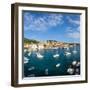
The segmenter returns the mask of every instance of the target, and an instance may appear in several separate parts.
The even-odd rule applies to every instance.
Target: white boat
[[[24,64],[27,64],[29,62],[26,60],[24,60]]]
[[[39,54],[41,53],[36,53],[37,57],[39,58],[43,58],[43,55]]]
[[[60,68],[60,63],[56,64],[57,69],[59,66]]]
[[[58,58],[59,56],[59,54],[57,53],[59,53],[57,49],[56,52],[53,56],[54,58]]]
[[[28,63],[29,59],[26,57],[24,57],[24,64]]]
[[[65,52],[66,57],[67,56],[70,56],[72,54],[69,52]]]
[[[56,54],[52,56],[55,58],[59,57],[59,54]]]
[[[73,68],[69,68],[68,67],[67,72],[72,75],[74,73],[74,69]]]
[[[67,47],[65,53],[66,56],[70,56],[71,54],[69,47]]]
[[[73,61],[72,64],[73,65],[75,66],[77,63],[77,61]]]
[[[29,52],[28,55],[29,57],[31,54],[31,52]]]

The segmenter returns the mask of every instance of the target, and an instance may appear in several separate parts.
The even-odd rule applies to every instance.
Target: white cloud
[[[67,36],[70,38],[79,39],[80,37],[80,33],[78,32],[71,32],[73,33],[70,32],[66,34],[68,35]]]
[[[76,26],[78,27],[68,27],[66,28],[66,32],[75,32],[73,31],[77,32],[80,32],[80,26]]]
[[[75,27],[77,28],[67,27],[66,31],[66,35],[68,38],[79,39],[80,37],[80,26]]]
[[[47,19],[48,19],[48,24],[51,26],[55,26],[59,24],[62,24],[63,22],[62,18],[64,17],[60,14],[59,15],[57,14],[52,14],[50,15],[49,15]]]
[[[24,20],[25,21],[24,24],[24,29],[27,30],[41,31],[45,31],[52,27],[54,27],[60,24],[60,26],[63,22],[63,16],[60,14],[49,14],[42,16],[35,17],[35,16],[29,13],[25,13]]]
[[[80,26],[78,26],[77,29],[78,32],[80,32]]]
[[[68,16],[67,17],[68,20],[71,24],[80,25],[80,20],[75,20],[71,18]]]
[[[72,30],[73,32],[72,27],[67,27],[66,30],[66,32],[72,32]]]

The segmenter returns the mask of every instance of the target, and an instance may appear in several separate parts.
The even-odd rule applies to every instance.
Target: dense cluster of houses
[[[46,42],[41,42],[37,44],[35,43],[28,44],[30,43],[24,43],[24,48],[27,48],[32,50],[41,49],[48,49],[49,47],[49,49],[51,48],[60,47],[62,48],[69,47],[73,46],[68,43],[59,42],[53,41],[48,42],[50,41]]]

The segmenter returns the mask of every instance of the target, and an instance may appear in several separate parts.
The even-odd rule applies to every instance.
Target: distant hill
[[[24,38],[24,43],[33,44],[31,43],[37,44],[41,42],[33,39],[30,39]],[[67,44],[71,45],[75,44],[80,45],[80,43],[75,43],[63,42],[58,41],[54,40],[46,40],[47,43],[57,42]]]
[[[28,44],[35,43],[35,44],[39,43],[39,41],[30,39],[24,38],[24,43],[30,43]]]

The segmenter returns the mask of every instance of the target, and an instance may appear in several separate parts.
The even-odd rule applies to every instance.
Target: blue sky
[[[80,42],[80,14],[76,14],[62,13],[53,13],[43,12],[23,11],[23,17],[24,33],[24,37],[30,39],[34,39],[43,41],[46,40],[54,40],[66,42]]]

